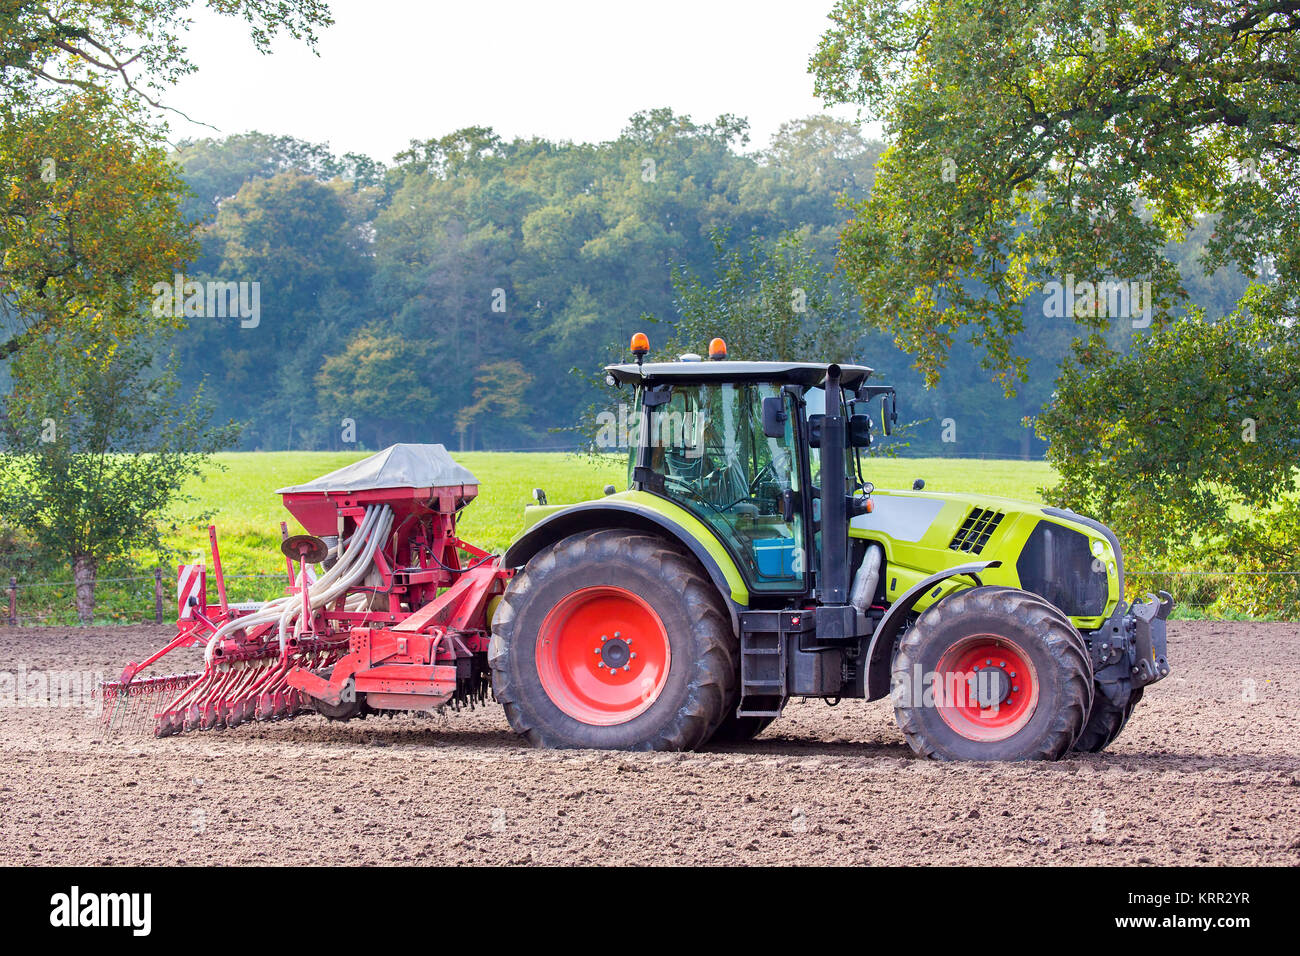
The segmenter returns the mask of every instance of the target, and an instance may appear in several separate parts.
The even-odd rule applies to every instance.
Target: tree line
[[[675,331],[703,287],[736,280],[736,253],[748,249],[753,281],[775,277],[781,252],[810,260],[801,284],[763,305],[765,315],[785,310],[809,333],[800,340],[801,357],[861,361],[901,388],[911,428],[906,453],[1040,457],[1045,447],[1028,422],[1048,400],[1073,324],[1032,299],[1016,342],[1030,354],[1033,373],[1013,397],[989,379],[974,348],[956,348],[948,357],[949,374],[929,387],[909,356],[857,308],[858,296],[835,266],[839,235],[854,206],[869,194],[882,147],[853,124],[818,115],[789,121],[763,149],[749,149],[747,123],[727,115],[707,124],[658,108],[633,115],[618,139],[591,144],[503,138],[480,126],[413,143],[388,165],[361,155],[334,156],[326,146],[258,132],[186,143],[173,156],[190,192],[182,211],[198,228],[199,255],[185,276],[200,294],[215,287],[257,284],[259,316],[197,306],[171,341],[184,382],[205,385],[221,416],[242,423],[241,449],[381,447],[394,441],[439,441],[458,449],[572,448],[574,432],[599,387],[598,367],[621,354],[632,330],[646,328],[654,343],[692,346]],[[1206,307],[1226,311],[1232,291],[1204,289]],[[735,323],[718,311],[718,329]]]

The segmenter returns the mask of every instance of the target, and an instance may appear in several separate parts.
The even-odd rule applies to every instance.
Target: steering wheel
[[[746,502],[753,503],[757,501],[757,491],[761,486],[765,479],[776,477],[776,471],[773,463],[769,462],[760,469],[752,481],[746,483],[746,493],[717,510],[722,512],[729,511]],[[762,513],[759,504],[752,504],[754,514]]]
[[[685,491],[694,499],[706,505],[715,512],[721,513],[726,509],[721,509],[706,497],[700,493],[693,483],[674,475],[663,475],[665,483],[671,483],[675,486]]]

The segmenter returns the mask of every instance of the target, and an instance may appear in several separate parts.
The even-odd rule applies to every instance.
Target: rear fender
[[[543,549],[571,535],[610,528],[619,528],[656,534],[678,542],[697,559],[726,601],[733,625],[738,627],[737,608],[749,605],[749,595],[740,572],[705,526],[686,515],[688,520],[678,521],[666,514],[628,502],[608,499],[574,505],[544,518],[525,531],[508,547],[501,561],[503,567],[520,568]],[[699,524],[699,528],[690,528],[691,523]]]
[[[961,564],[925,577],[891,604],[872,635],[865,658],[865,667],[859,667],[863,685],[863,694],[869,701],[883,698],[889,693],[890,673],[895,642],[914,606],[924,596],[937,597],[944,589],[944,582],[956,577],[964,576],[974,580],[974,586],[982,585],[981,572],[1002,565],[999,560]]]

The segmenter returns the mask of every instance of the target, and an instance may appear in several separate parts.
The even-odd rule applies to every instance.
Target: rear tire
[[[731,701],[727,714],[708,742],[718,744],[737,743],[749,741],[761,734],[776,718],[770,716],[756,717],[752,716],[740,717],[735,714],[737,701]]]
[[[734,697],[738,644],[720,593],[696,561],[673,542],[627,529],[609,529],[571,536],[538,553],[512,580],[494,617],[490,654],[494,692],[513,730],[538,747],[646,750],[685,750],[701,746],[723,721],[725,705]]]
[[[1094,691],[1090,659],[1078,634],[1056,609],[1036,595],[1010,588],[983,587],[957,592],[924,611],[900,640],[894,659],[892,680],[896,719],[913,750],[920,755],[943,760],[998,760],[1057,759],[1066,754],[1085,726]]]

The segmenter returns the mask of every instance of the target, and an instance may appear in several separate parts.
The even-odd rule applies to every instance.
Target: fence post
[[[13,627],[17,626],[17,578],[14,576],[10,578],[8,590],[8,607],[7,622],[9,626]]]
[[[155,593],[154,591],[155,605],[155,622],[160,624],[163,622],[164,604],[163,579],[161,567],[156,567],[154,573]]]

